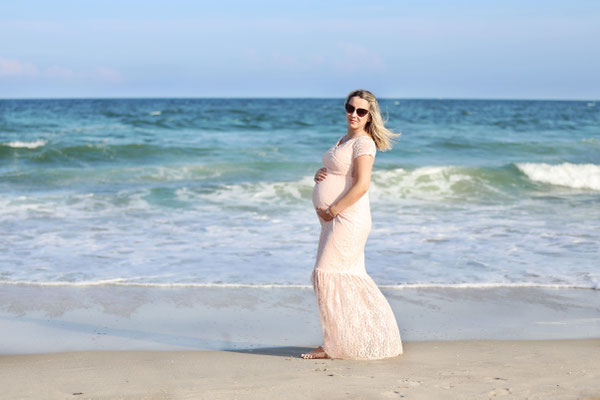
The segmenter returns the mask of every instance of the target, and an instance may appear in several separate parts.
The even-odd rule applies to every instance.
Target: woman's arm
[[[335,203],[331,205],[329,209],[334,216],[338,214],[358,201],[367,191],[370,184],[372,168],[375,159],[370,155],[367,154],[356,157],[354,164],[355,179],[354,179],[352,187],[346,192],[346,194]],[[321,217],[327,221],[331,220],[333,218],[326,213],[325,214],[325,209],[318,209],[317,212]]]

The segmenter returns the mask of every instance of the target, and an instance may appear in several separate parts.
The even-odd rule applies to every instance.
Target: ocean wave
[[[176,191],[176,195],[179,200],[186,201],[192,201],[198,197],[202,199],[216,204],[227,205],[238,207],[262,207],[267,206],[271,208],[276,200],[278,205],[289,203],[295,204],[299,201],[306,201],[310,199],[314,182],[311,177],[304,177],[299,180],[293,181],[263,182],[258,182],[235,184],[219,185],[211,190],[202,189],[198,191],[187,188],[181,188]]]
[[[46,286],[63,287],[113,286],[136,287],[175,288],[208,288],[241,289],[247,288],[254,289],[312,289],[312,285],[290,284],[267,284],[233,283],[159,282],[129,282],[119,278],[105,280],[73,282],[63,281],[47,281],[43,282],[31,281],[0,281],[0,285]],[[530,282],[516,282],[512,283],[492,282],[484,282],[482,283],[411,283],[392,285],[378,285],[379,289],[392,290],[419,289],[434,289],[438,288],[443,289],[483,289],[506,288],[530,288],[553,289],[577,289],[600,290],[600,283],[587,285],[567,284],[550,284]]]
[[[371,198],[383,201],[390,200],[395,202],[398,198],[431,200],[448,199],[456,199],[507,196],[502,190],[506,180],[512,180],[508,175],[516,175],[508,168],[498,170],[471,168],[452,166],[430,166],[411,169],[398,168],[389,170],[377,170],[373,172],[370,190]],[[218,204],[232,204],[243,207],[270,205],[276,200],[278,204],[301,201],[309,201],[315,184],[312,177],[306,176],[300,179],[292,181],[264,181],[235,184],[217,185],[211,190],[194,191],[187,188],[179,189],[177,193],[181,200],[189,201],[196,197]]]
[[[600,167],[592,164],[581,165],[565,164],[557,166],[547,166],[547,164],[508,164],[500,168],[453,166],[427,166],[415,168],[398,168],[373,171],[371,184],[369,190],[372,200],[386,202],[396,202],[400,199],[435,201],[475,201],[486,200],[500,201],[523,198],[523,194],[548,190],[542,187],[536,187],[533,181],[542,181],[578,189],[587,189],[600,190]],[[210,190],[193,191],[187,188],[180,189],[178,193],[187,200],[197,196],[217,204],[236,204],[243,207],[268,205],[277,202],[309,201],[315,184],[311,176],[307,176],[300,179],[291,181],[264,181],[212,186]]]
[[[28,173],[18,173],[4,174],[3,179],[10,182],[38,182],[53,186],[96,182],[106,184],[112,183],[165,184],[191,180],[197,184],[181,186],[173,188],[176,200],[201,204],[207,202],[219,205],[247,208],[281,205],[293,205],[310,200],[314,184],[312,176],[305,176],[295,180],[278,180],[274,181],[260,180],[236,183],[220,183],[225,178],[243,179],[255,165],[225,164],[219,165],[186,164],[182,165],[83,169],[53,169]],[[509,165],[502,168],[474,168],[455,166],[429,166],[410,169],[399,168],[373,171],[370,189],[371,199],[384,202],[410,199],[434,201],[449,200],[508,199],[517,197],[532,186],[528,179],[524,178],[516,167]],[[259,179],[270,171],[255,172],[252,178]]]
[[[109,145],[102,143],[90,144],[61,147],[55,146],[48,146],[24,156],[31,162],[46,164],[75,164],[79,166],[82,162],[88,163],[95,162],[103,163],[108,162],[112,163],[120,161],[137,161],[156,158],[190,156],[197,157],[205,155],[209,150],[203,147],[165,146],[146,144],[133,144]],[[0,157],[12,157],[13,149],[24,147],[31,149],[36,149],[43,146],[48,142],[41,140],[31,142],[13,142],[5,143],[7,150],[0,153]]]
[[[47,140],[38,139],[38,140],[28,142],[18,141],[0,143],[0,146],[4,146],[14,148],[22,148],[33,149],[45,146],[47,144]]]
[[[430,199],[453,198],[479,198],[483,196],[502,196],[508,194],[503,191],[506,181],[514,181],[515,177],[510,168],[499,168],[501,169],[467,167],[447,165],[445,166],[427,166],[410,169],[399,168],[395,169],[374,171],[372,180],[373,184],[371,192],[373,196],[384,197]]]
[[[596,138],[592,137],[590,138],[585,138],[581,139],[582,144],[583,143],[587,143],[596,145],[600,145],[600,140]]]
[[[155,185],[175,183],[177,184],[182,181],[191,181],[198,182],[218,179],[224,174],[233,173],[237,171],[225,168],[221,169],[200,164],[196,165],[191,164],[183,166],[159,166],[108,168],[66,168],[35,170],[26,170],[22,172],[7,172],[0,175],[0,181],[13,184],[29,186],[34,185],[39,188],[49,188],[72,187],[79,185],[87,186],[93,184],[109,185],[113,184],[121,188],[124,184],[143,185]]]
[[[530,179],[534,181],[555,185],[564,186],[577,189],[588,189],[600,191],[600,166],[593,164],[582,164],[564,163],[555,165],[544,163],[516,163],[516,167]]]
[[[0,178],[3,182],[56,188],[63,186],[102,184],[114,184],[120,188],[124,183],[139,185],[171,185],[178,200],[191,202],[202,201],[236,207],[270,207],[274,204],[291,205],[309,201],[315,184],[312,176],[304,176],[297,179],[286,180],[282,179],[270,180],[274,170],[285,169],[285,165],[278,163],[265,163],[256,162],[188,163],[176,165],[116,166],[77,168],[70,167],[60,168],[27,169],[3,172]],[[400,199],[435,201],[502,201],[521,198],[531,192],[550,191],[552,187],[536,186],[535,182],[566,186],[576,189],[600,190],[600,166],[589,164],[566,164],[555,165],[531,163],[518,163],[496,168],[443,165],[412,168],[374,169],[369,190],[372,200],[386,202],[396,202]],[[131,154],[133,150],[128,148],[119,150]],[[103,154],[101,149],[96,149],[98,158]],[[147,156],[149,149],[140,150]],[[156,157],[161,152],[154,149]],[[301,164],[293,168],[305,168]]]

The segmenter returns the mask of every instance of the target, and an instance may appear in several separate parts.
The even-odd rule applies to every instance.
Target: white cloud
[[[38,68],[33,64],[29,62],[22,62],[18,60],[4,58],[0,57],[0,77],[31,77],[38,76],[40,73]]]
[[[54,80],[58,79],[65,80],[90,80],[109,83],[116,83],[124,81],[122,75],[116,70],[109,67],[99,66],[89,69],[77,71],[67,67],[57,65],[53,65],[43,69],[30,62],[25,62],[13,59],[0,58],[0,78],[5,77],[18,77],[41,78],[48,80]]]

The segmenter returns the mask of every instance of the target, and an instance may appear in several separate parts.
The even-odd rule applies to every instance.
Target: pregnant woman
[[[347,96],[345,105],[348,130],[323,156],[323,167],[316,172],[313,201],[321,226],[321,231],[316,261],[311,280],[316,295],[322,330],[323,345],[309,353],[301,354],[302,358],[328,358],[370,360],[397,356],[403,353],[401,338],[394,315],[387,301],[365,269],[364,248],[371,226],[370,204],[368,194],[372,167],[377,149],[384,151],[391,148],[390,141],[395,135],[385,128],[375,96],[367,90],[354,90]]]

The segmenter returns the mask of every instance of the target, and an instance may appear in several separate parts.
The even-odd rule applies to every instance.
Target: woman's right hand
[[[315,175],[314,180],[317,184],[318,183],[326,178],[327,174],[326,169],[325,167],[318,169]]]

